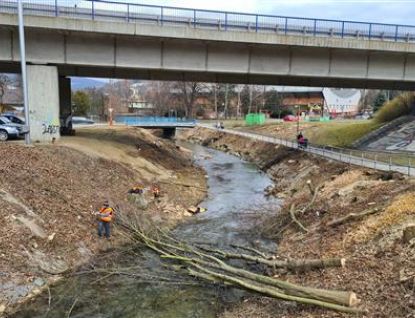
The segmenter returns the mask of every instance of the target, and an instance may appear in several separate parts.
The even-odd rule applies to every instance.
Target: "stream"
[[[138,258],[133,255],[128,256],[128,252],[115,261],[119,267],[138,266],[141,277],[114,275],[106,277],[102,274],[75,276],[60,284],[28,304],[17,313],[10,317],[17,318],[66,317],[79,318],[83,317],[94,318],[215,318],[226,305],[240,301],[249,294],[241,290],[197,282],[183,274],[173,273],[163,267],[159,258],[149,251],[140,251],[143,257]],[[267,199],[264,195],[264,189],[273,184],[267,174],[261,172],[255,166],[236,157],[213,149],[187,143],[178,143],[183,147],[190,148],[194,153],[195,162],[207,171],[209,190],[207,197],[200,205],[208,210],[196,216],[174,229],[173,235],[189,243],[211,245],[217,248],[231,250],[230,245],[250,246],[249,242],[255,242],[256,248],[268,251],[276,251],[275,243],[256,237],[250,229],[249,215],[267,206],[277,209],[280,202],[275,198]],[[164,283],[153,283],[160,277],[166,278]]]

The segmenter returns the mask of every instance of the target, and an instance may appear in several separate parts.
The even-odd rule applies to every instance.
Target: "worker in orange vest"
[[[128,190],[128,193],[131,194],[142,194],[143,192],[143,187],[139,186],[135,186],[137,187],[134,187]]]
[[[114,217],[114,209],[110,206],[108,202],[105,202],[99,209],[96,213],[98,220],[98,235],[102,237],[105,231],[105,236],[109,238],[110,236],[110,224]]]
[[[160,195],[160,191],[159,187],[156,186],[154,187],[152,193],[153,191],[154,198],[158,198]]]

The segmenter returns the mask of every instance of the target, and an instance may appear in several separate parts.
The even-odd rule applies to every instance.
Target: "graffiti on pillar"
[[[58,133],[59,131],[59,124],[56,120],[54,121],[52,120],[48,120],[44,122],[42,126],[43,126],[43,134],[48,134],[53,135]]]
[[[56,134],[58,132],[59,128],[59,126],[58,126],[43,124],[43,134]]]

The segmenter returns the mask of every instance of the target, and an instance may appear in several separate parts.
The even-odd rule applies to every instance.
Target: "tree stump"
[[[405,228],[403,232],[403,243],[406,244],[410,242],[411,240],[415,238],[415,224],[411,224]]]

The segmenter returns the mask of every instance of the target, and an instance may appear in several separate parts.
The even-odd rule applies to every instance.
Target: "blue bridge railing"
[[[111,21],[131,23],[142,23],[166,26],[181,26],[190,28],[213,29],[220,31],[239,31],[263,33],[285,34],[318,37],[353,38],[369,40],[375,40],[401,42],[415,42],[415,26],[332,20],[289,17],[231,12],[227,12],[140,4],[102,0],[24,0],[24,12],[28,15],[33,15],[75,18],[102,21]],[[17,0],[0,0],[0,12],[17,13]]]
[[[195,126],[197,122],[195,119],[191,119],[174,117],[116,117],[114,122],[128,125],[145,126]]]

